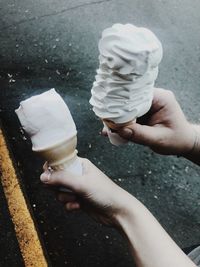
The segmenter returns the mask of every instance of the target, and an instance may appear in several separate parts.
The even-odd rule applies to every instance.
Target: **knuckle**
[[[163,96],[170,98],[175,98],[175,96],[173,92],[174,91],[168,90],[170,89],[156,88],[156,90],[154,90]]]
[[[175,99],[175,97],[174,93],[170,90],[166,90],[166,96],[167,96],[172,99]]]
[[[170,142],[169,142],[168,138],[161,137],[157,139],[156,146],[160,148],[165,149],[169,147],[170,146]]]

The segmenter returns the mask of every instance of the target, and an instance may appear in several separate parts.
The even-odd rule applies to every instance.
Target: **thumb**
[[[145,145],[150,146],[154,145],[157,141],[159,133],[159,128],[157,127],[142,125],[137,123],[133,123],[133,124],[127,126],[123,128],[118,132],[120,136],[126,139],[135,143]]]
[[[63,186],[73,191],[74,192],[79,192],[82,184],[83,177],[69,172],[70,171],[49,171],[47,170],[41,174],[40,179],[44,184],[55,186]]]

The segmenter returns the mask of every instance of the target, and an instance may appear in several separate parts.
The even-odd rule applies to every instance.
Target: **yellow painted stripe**
[[[1,180],[4,191],[7,201],[11,217],[15,227],[16,234],[19,244],[22,256],[24,260],[25,266],[30,267],[43,267],[48,266],[47,263],[35,226],[28,208],[22,191],[18,180],[17,175],[8,150],[5,139],[0,128],[0,162]]]

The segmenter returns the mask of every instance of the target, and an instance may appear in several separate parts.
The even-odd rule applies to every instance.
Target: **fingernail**
[[[124,137],[128,139],[131,138],[132,134],[133,136],[133,131],[132,130],[128,128],[125,128],[121,130],[120,134]]]
[[[51,172],[47,173],[43,173],[40,178],[41,181],[45,183],[49,181],[50,181]]]

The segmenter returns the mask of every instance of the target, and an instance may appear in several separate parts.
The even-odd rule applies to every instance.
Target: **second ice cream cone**
[[[116,123],[108,119],[102,119],[105,124],[111,129],[117,131],[124,127],[128,126],[137,120],[133,120],[123,123]]]
[[[128,141],[120,136],[117,132],[124,127],[128,126],[135,122],[136,122],[136,120],[132,120],[128,122],[122,123],[116,123],[108,119],[102,119],[104,126],[106,129],[110,142],[114,145],[118,146],[124,144],[126,144]]]

